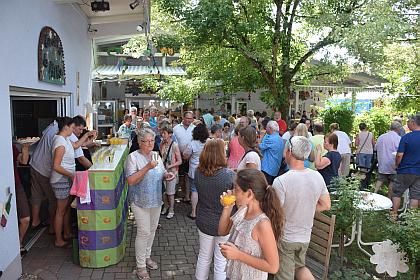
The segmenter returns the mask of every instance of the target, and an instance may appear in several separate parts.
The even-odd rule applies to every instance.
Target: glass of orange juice
[[[231,206],[235,203],[236,199],[236,196],[232,194],[226,194],[222,196],[222,201],[224,205],[225,206]]]

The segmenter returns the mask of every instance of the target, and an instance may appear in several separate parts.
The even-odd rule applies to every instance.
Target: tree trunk
[[[344,234],[340,234],[339,244],[339,248],[338,252],[339,254],[341,267],[343,267],[344,261],[344,248],[345,240],[345,236]]]
[[[286,119],[286,116],[288,116],[289,102],[289,98],[291,90],[291,78],[288,74],[284,73],[283,72],[281,79],[281,87],[278,93],[276,100],[276,109],[280,110],[284,119]]]

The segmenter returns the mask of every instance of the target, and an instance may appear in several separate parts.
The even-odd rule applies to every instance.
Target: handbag
[[[365,145],[371,134],[371,132],[368,132],[368,134],[359,150],[360,151],[356,153],[356,164],[359,165],[359,156],[358,156]]]

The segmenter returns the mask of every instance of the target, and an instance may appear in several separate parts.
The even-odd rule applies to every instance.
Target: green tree
[[[334,45],[348,48],[351,54],[356,56],[364,62],[376,57],[389,40],[412,31],[405,27],[410,23],[407,19],[405,5],[399,5],[401,1],[393,0],[262,0],[255,1],[246,0],[157,0],[159,7],[173,17],[172,21],[182,25],[182,31],[186,35],[185,44],[187,51],[198,52],[208,47],[221,56],[215,59],[229,59],[222,68],[230,63],[242,67],[242,77],[255,77],[255,72],[260,76],[255,80],[240,80],[245,83],[252,81],[261,82],[270,93],[270,105],[285,110],[288,106],[291,84],[296,80],[302,80],[328,74],[322,67],[312,67],[312,73],[301,75],[303,69],[311,67],[310,58],[323,48]],[[210,58],[211,54],[205,51],[203,57]],[[234,65],[230,70],[238,68]],[[326,57],[327,62],[332,57]]]
[[[390,82],[388,89],[391,95],[395,97],[393,104],[396,110],[406,112],[414,112],[420,110],[420,54],[417,42],[413,43],[403,42],[405,43],[395,43],[386,47],[384,51],[384,60],[381,68],[378,72]]]
[[[320,118],[323,120],[325,132],[328,133],[330,124],[335,123],[339,123],[340,130],[345,132],[350,135],[353,128],[353,124],[355,116],[353,111],[351,108],[351,104],[347,102],[337,104],[331,103],[327,103],[325,108],[321,109],[320,114]]]

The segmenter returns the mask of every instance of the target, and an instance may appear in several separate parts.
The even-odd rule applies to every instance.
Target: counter
[[[89,170],[89,180],[91,204],[81,204],[78,197],[77,209],[78,227],[79,257],[81,267],[97,268],[104,267],[118,263],[123,257],[125,253],[128,204],[126,197],[128,189],[124,173],[124,163],[128,153],[127,145],[112,145],[115,151],[113,163],[109,164],[103,164],[95,163]]]

